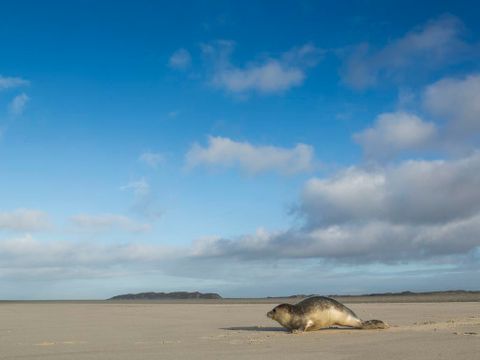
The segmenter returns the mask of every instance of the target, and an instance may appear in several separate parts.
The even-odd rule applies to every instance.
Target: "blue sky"
[[[190,290],[216,291],[225,296],[262,296],[301,293],[357,293],[412,290],[479,289],[480,231],[480,42],[479,7],[472,1],[439,1],[411,2],[353,1],[340,4],[305,1],[261,1],[249,6],[234,2],[165,2],[19,1],[0,4],[0,39],[3,51],[0,60],[0,299],[76,299],[103,298],[126,292]]]

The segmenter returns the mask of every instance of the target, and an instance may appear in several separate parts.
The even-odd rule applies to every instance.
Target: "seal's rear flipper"
[[[388,324],[387,324],[380,320],[370,320],[366,321],[362,321],[362,329],[385,329],[389,328]]]

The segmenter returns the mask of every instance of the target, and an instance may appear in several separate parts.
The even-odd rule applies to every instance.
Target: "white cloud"
[[[11,88],[15,88],[23,86],[29,85],[29,81],[26,80],[19,77],[5,77],[1,75],[0,76],[0,90],[3,90]]]
[[[47,213],[41,211],[28,209],[18,209],[13,211],[7,212],[0,212],[0,230],[21,231],[37,231],[49,229],[51,226]]]
[[[181,70],[185,70],[186,68],[190,67],[191,63],[191,56],[189,52],[185,49],[181,48],[174,52],[171,56],[169,60],[169,66],[173,68]]]
[[[140,155],[139,160],[147,165],[152,168],[156,168],[161,164],[165,162],[165,158],[162,154],[158,153],[150,152],[145,152]]]
[[[357,89],[363,89],[376,85],[380,79],[385,80],[398,80],[404,76],[407,69],[411,74],[418,70],[425,71],[432,68],[437,68],[442,65],[458,62],[467,59],[471,59],[473,48],[462,40],[463,24],[458,18],[451,16],[444,16],[429,22],[425,26],[413,30],[401,37],[392,41],[384,47],[378,50],[371,50],[369,44],[363,44],[357,47],[347,60],[342,75],[344,82]]]
[[[112,214],[102,214],[96,215],[80,214],[71,217],[70,219],[75,226],[81,230],[94,231],[103,231],[120,229],[131,232],[142,232],[150,230],[151,226],[146,223],[140,223],[122,215]]]
[[[391,223],[441,223],[473,216],[480,211],[480,172],[480,153],[477,152],[468,157],[456,160],[428,161],[412,160],[383,168],[365,169],[354,167],[341,172],[330,178],[324,179],[313,178],[307,182],[302,197],[301,211],[305,216],[310,227],[314,227],[329,224],[339,224],[354,221],[385,221]]]
[[[314,178],[310,179],[306,184],[303,191],[301,203],[301,212],[307,219],[309,226],[315,226],[361,219],[371,219],[383,214],[382,210],[384,206],[386,195],[385,185],[386,181],[385,174],[381,171],[368,171],[352,167],[339,173],[332,177],[324,179]]]
[[[227,41],[219,41],[212,44],[203,45],[202,49],[205,56],[210,60],[213,65],[213,70],[210,81],[212,85],[235,94],[243,94],[253,91],[265,94],[283,92],[289,89],[303,84],[306,77],[306,69],[315,66],[321,56],[321,51],[309,43],[301,47],[292,49],[278,58],[274,58],[268,57],[264,60],[249,62],[245,66],[241,67],[236,66],[231,63],[230,59],[234,46],[233,42]]]
[[[11,102],[9,106],[9,110],[12,115],[21,115],[23,112],[26,105],[30,98],[24,93],[21,94],[16,96]]]
[[[250,173],[254,174],[269,171],[277,171],[284,174],[291,174],[313,170],[314,154],[313,147],[305,144],[298,144],[292,149],[269,146],[255,146],[247,142],[238,142],[228,138],[208,136],[208,146],[204,147],[197,144],[193,145],[186,155],[186,162],[188,167],[192,167],[201,165],[210,166],[235,167],[237,166]]]
[[[141,197],[146,196],[150,194],[150,186],[148,182],[144,179],[143,178],[136,181],[131,182],[126,185],[120,187],[121,190],[132,190],[135,196],[137,196]]]
[[[473,133],[477,133],[480,129],[480,74],[474,74],[461,79],[449,78],[443,79],[427,87],[424,96],[424,105],[428,111],[434,115],[446,120],[450,131],[454,131],[458,135],[464,135]]]
[[[354,140],[362,146],[367,157],[372,158],[387,158],[401,151],[410,150],[423,149],[432,144],[436,137],[437,131],[435,124],[429,122],[425,122],[416,115],[402,112],[384,113],[378,116],[373,126],[358,133],[353,136]]]
[[[256,90],[265,93],[278,92],[286,90],[292,87],[301,85],[304,81],[305,75],[301,69],[284,67],[277,60],[271,60],[263,64],[254,66],[244,69],[234,68],[218,72],[213,79],[213,83],[219,87],[235,93],[239,93],[251,90]]]

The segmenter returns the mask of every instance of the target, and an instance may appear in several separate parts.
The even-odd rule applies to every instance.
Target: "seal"
[[[333,326],[343,326],[361,329],[384,329],[389,328],[387,324],[380,320],[374,320],[362,321],[353,311],[334,299],[320,296],[314,296],[303,300],[294,305],[288,304],[280,304],[266,314],[268,317],[276,321],[286,328],[294,332],[312,331]]]

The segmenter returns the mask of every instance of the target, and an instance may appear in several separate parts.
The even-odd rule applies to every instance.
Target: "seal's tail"
[[[362,329],[385,329],[389,328],[388,324],[387,324],[380,320],[369,320],[365,321],[362,321]]]

